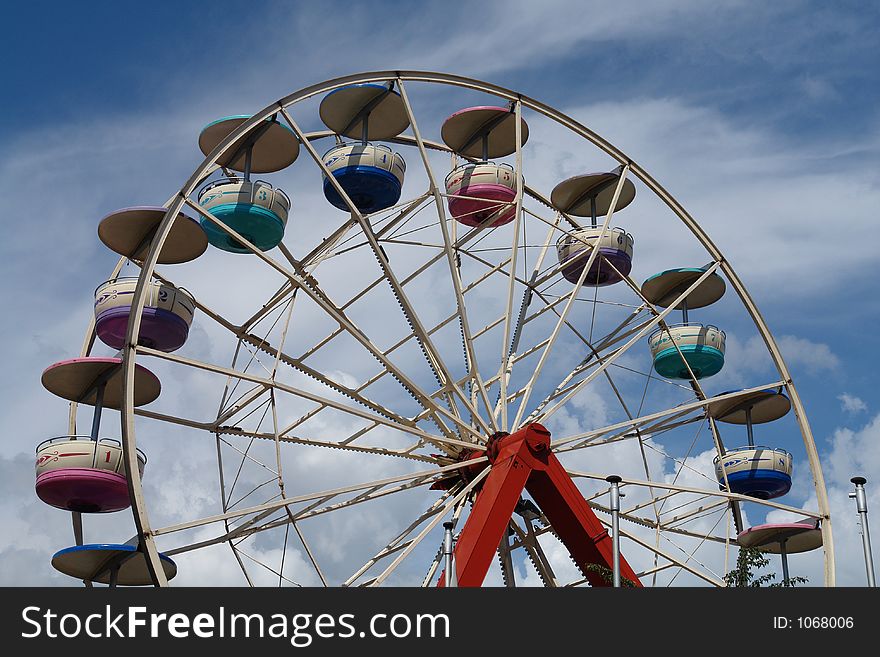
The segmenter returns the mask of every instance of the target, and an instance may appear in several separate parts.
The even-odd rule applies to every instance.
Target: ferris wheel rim
[[[507,89],[465,77],[422,71],[385,71],[344,76],[302,88],[253,115],[207,156],[189,180],[167,205],[167,210],[148,254],[144,261],[132,305],[132,319],[123,353],[123,375],[126,380],[122,417],[123,446],[127,461],[136,451],[136,439],[134,434],[133,375],[136,356],[139,320],[143,310],[145,281],[149,281],[153,273],[161,247],[168,235],[173,218],[181,211],[200,180],[211,170],[227,148],[254,125],[295,102],[351,84],[392,80],[441,83],[485,92],[513,101],[540,113],[582,136],[624,165],[672,210],[716,261],[718,270],[724,273],[742,302],[765,342],[780,376],[782,385],[789,395],[805,445],[816,489],[825,550],[825,585],[834,585],[833,548],[828,500],[814,439],[799,396],[773,336],[751,297],[729,263],[699,225],[670,194],[645,171],[615,147],[595,133],[569,117],[531,98]],[[161,568],[155,568],[160,558],[153,537],[139,476],[129,477],[133,515],[138,533],[143,538],[143,546],[151,572],[159,585],[167,584]],[[129,472],[138,471],[129,464]]]

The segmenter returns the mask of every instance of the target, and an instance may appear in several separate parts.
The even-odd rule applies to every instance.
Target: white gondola
[[[634,237],[621,228],[610,228],[603,233],[601,228],[579,228],[568,234],[563,235],[557,242],[557,252],[563,275],[570,282],[577,283],[593,248],[598,248],[599,252],[584,280],[584,285],[595,286],[605,286],[619,282],[630,273],[632,265]]]
[[[715,457],[714,462],[716,477],[723,489],[726,480],[731,491],[761,499],[771,499],[785,495],[791,488],[791,480],[793,459],[791,454],[784,449],[759,446],[753,447],[741,447],[730,450],[722,457]]]
[[[165,283],[152,281],[147,284],[146,297],[140,327],[138,343],[162,351],[171,352],[181,347],[186,341],[195,311],[195,302],[192,296],[184,290]],[[129,277],[108,280],[96,289],[94,306],[96,321],[96,335],[106,344],[115,349],[121,349],[124,345],[132,302],[138,279]]]
[[[515,173],[510,165],[487,162],[476,164],[470,163],[459,166],[447,175],[445,183],[450,213],[457,221],[470,226],[476,226],[488,221],[490,226],[500,226],[513,220],[515,213],[516,186]]]
[[[726,337],[725,332],[715,326],[689,322],[688,323],[669,325],[668,330],[658,329],[649,338],[649,346],[654,362],[655,370],[662,376],[669,378],[690,379],[689,367],[697,379],[712,376],[723,368]]]
[[[199,205],[261,250],[266,251],[275,247],[282,240],[291,205],[289,197],[281,190],[264,181],[252,181],[235,178],[224,178],[205,185],[198,194]],[[221,250],[237,253],[249,253],[245,246],[208,218],[203,216],[201,223],[210,243]]]
[[[335,146],[324,154],[322,161],[361,213],[372,213],[391,207],[396,204],[400,197],[405,176],[405,163],[401,155],[383,144],[346,143]],[[348,207],[325,174],[323,185],[324,194],[330,203],[341,210],[348,211]]]
[[[103,438],[95,441],[88,436],[61,436],[44,441],[36,448],[36,493],[42,501],[54,507],[77,512],[100,513],[118,511],[129,507],[129,495],[121,444],[118,440]],[[146,459],[145,455],[138,449],[137,456],[139,475],[143,475]]]

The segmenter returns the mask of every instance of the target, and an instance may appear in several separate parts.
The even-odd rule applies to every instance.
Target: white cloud
[[[843,427],[836,429],[830,439],[831,449],[824,462],[824,468],[829,484],[847,485],[851,476],[862,475],[871,478],[875,473],[880,474],[880,426],[880,414],[873,417],[860,428],[854,429]]]
[[[848,413],[855,413],[864,412],[868,410],[866,403],[861,398],[844,392],[836,398],[841,401],[841,409]]]
[[[783,335],[778,338],[778,344],[786,363],[793,367],[799,367],[814,375],[824,371],[835,372],[840,366],[840,359],[835,355],[827,344],[814,342],[807,339],[789,335]]]

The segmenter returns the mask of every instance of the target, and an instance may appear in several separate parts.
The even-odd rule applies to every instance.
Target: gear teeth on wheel
[[[649,528],[654,529],[656,528],[656,522],[626,514],[621,513],[620,518],[628,521],[629,522]],[[594,501],[590,503],[591,508],[600,511],[609,515],[611,514],[611,509],[595,503]]]
[[[509,587],[510,584],[507,578],[506,570],[504,567],[504,560],[500,550],[496,550],[496,556],[498,560],[504,587]]]
[[[401,418],[383,409],[377,404],[372,405],[363,401],[353,394],[353,391],[330,380],[325,381],[315,375],[314,370],[300,363],[295,362],[292,358],[286,357],[282,355],[281,361],[294,368],[314,380],[333,389],[340,394],[360,405],[388,419],[399,423]],[[274,356],[266,346],[264,341],[251,334],[246,334],[240,338],[247,342],[257,349],[271,356]]]
[[[317,446],[325,448],[352,452],[364,454],[367,451],[356,447],[326,443],[317,444],[311,441],[301,440],[295,441],[300,444]],[[376,454],[379,449],[382,456],[389,456],[421,462],[425,462],[423,458],[418,458],[405,454],[374,447],[369,450],[369,453]],[[217,435],[241,436],[246,435],[251,436],[251,434],[247,434],[242,430],[226,426],[220,426],[213,432]],[[274,438],[254,435],[253,437],[268,440],[274,440]]]
[[[371,353],[374,358],[393,379],[398,382],[401,386],[417,403],[422,404],[418,394],[413,390],[392,371],[387,369],[379,357]],[[304,274],[302,277],[305,284],[317,295],[324,299],[326,302],[331,303],[329,299],[322,292],[311,274]],[[431,417],[431,421],[442,434],[444,429],[435,418]],[[392,286],[392,292],[403,311],[403,305]],[[419,339],[415,336],[426,358],[428,358],[427,352]],[[437,373],[431,365],[439,386],[443,385]],[[412,324],[406,312],[403,312],[408,324],[412,330]],[[374,255],[381,266],[381,259]]]
[[[434,562],[438,564],[436,572],[441,572],[440,566],[442,565],[443,545],[438,549],[433,560],[425,573],[425,576],[423,577],[423,581],[429,581],[428,577],[431,572],[431,570],[434,566]]]
[[[436,368],[431,358],[423,341],[417,334],[413,320],[407,310],[397,290],[386,274],[386,279],[393,294],[411,331],[423,354],[434,376],[438,386],[445,391],[448,384],[444,385],[443,380]],[[379,246],[382,257],[373,249],[374,256],[383,272],[384,273],[387,266],[388,259]],[[452,401],[447,398],[447,406],[450,412],[455,412]],[[442,433],[442,428],[435,422],[440,430]],[[407,387],[395,377],[405,388]],[[413,390],[409,393],[414,395]],[[382,261],[384,256],[385,262]]]
[[[459,328],[464,358],[465,368],[468,375],[466,393],[469,399],[471,396],[473,388],[473,383],[471,377],[471,365],[469,361],[466,340],[464,331],[463,318],[459,312]],[[474,425],[477,419],[472,416],[471,419],[471,424]]]
[[[549,587],[549,583],[542,573],[532,553],[528,548],[524,547],[527,556],[539,578],[541,580],[545,587]],[[535,537],[535,541],[537,542],[537,537]]]
[[[418,344],[426,360],[434,375],[438,385],[442,388],[444,384],[440,376],[431,360],[430,356],[422,340],[416,333],[414,323],[400,297],[398,292],[389,280],[389,286]],[[383,262],[381,257],[374,251],[374,256],[383,272],[388,262]]]

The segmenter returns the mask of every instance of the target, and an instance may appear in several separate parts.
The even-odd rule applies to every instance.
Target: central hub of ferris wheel
[[[594,586],[606,586],[610,584],[600,571],[611,570],[613,563],[612,539],[550,448],[550,432],[540,424],[532,423],[511,434],[500,432],[490,437],[486,451],[487,463],[483,461],[463,469],[462,478],[471,479],[489,467],[489,472],[478,490],[469,516],[459,536],[454,552],[458,586],[481,586],[496,552],[504,538],[523,491],[527,491],[540,508],[556,535],[565,546],[584,576]],[[639,579],[627,562],[621,557],[620,570],[622,576],[640,587]],[[480,452],[464,455],[464,460],[474,460]],[[439,585],[443,585],[445,577],[441,574]]]

